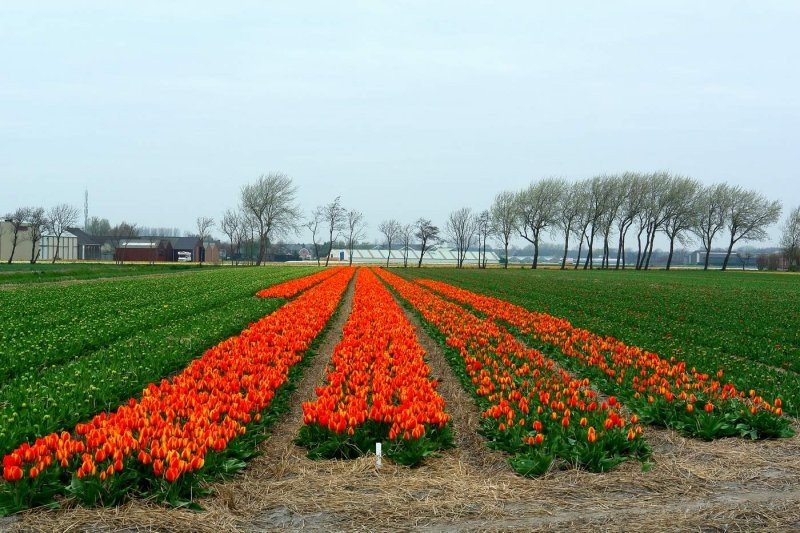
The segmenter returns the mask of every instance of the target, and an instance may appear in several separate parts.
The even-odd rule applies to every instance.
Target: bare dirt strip
[[[323,382],[325,369],[352,305],[352,285],[311,366],[307,368],[291,399],[292,410],[274,426],[275,432],[262,446],[263,455],[250,463],[243,476],[214,486],[216,495],[202,499],[203,512],[169,509],[139,500],[116,509],[89,510],[77,508],[56,511],[36,510],[0,522],[0,529],[43,531],[161,531],[348,530],[440,530],[641,531],[781,531],[800,529],[800,437],[771,441],[724,439],[708,443],[684,438],[671,431],[647,428],[646,435],[654,450],[651,468],[645,472],[639,463],[627,462],[608,473],[594,474],[574,469],[552,471],[539,479],[526,479],[512,473],[503,453],[490,450],[476,431],[481,415],[448,366],[439,345],[424,333],[415,317],[410,317],[428,354],[433,377],[441,380],[438,391],[445,397],[452,418],[456,447],[429,459],[417,468],[400,467],[385,460],[378,470],[373,455],[350,461],[311,461],[292,441],[302,423],[301,402],[314,398],[314,388]]]

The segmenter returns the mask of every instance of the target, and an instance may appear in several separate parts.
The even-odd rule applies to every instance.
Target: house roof
[[[88,234],[81,229],[72,227],[68,227],[66,230],[77,237],[79,246],[86,245],[100,245],[105,240],[101,237],[96,237]]]

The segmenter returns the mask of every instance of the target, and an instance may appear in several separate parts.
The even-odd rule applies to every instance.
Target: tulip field
[[[508,470],[500,475],[514,476],[505,483],[534,490],[562,472],[592,473],[598,480],[622,469],[628,479],[645,479],[658,467],[671,434],[702,445],[724,442],[739,449],[760,442],[794,442],[797,390],[786,387],[796,379],[797,323],[757,301],[758,316],[739,322],[723,314],[735,308],[732,296],[714,292],[719,278],[638,276],[619,273],[628,285],[595,285],[605,275],[425,269],[271,267],[207,269],[155,278],[125,278],[55,287],[28,285],[0,292],[0,452],[3,456],[3,479],[0,483],[0,516],[35,507],[109,507],[143,498],[164,503],[169,508],[199,509],[240,471],[286,461],[268,451],[271,432],[287,426],[294,445],[311,464],[370,460],[379,444],[396,480],[439,470],[459,456],[459,447],[476,438],[486,457],[499,454]],[[701,339],[703,319],[723,329],[765,324],[771,339],[752,339],[740,331],[732,332],[742,343]],[[687,304],[704,291],[713,292],[715,316],[710,319]],[[660,283],[678,283],[685,278],[685,301],[672,286],[658,305]],[[744,286],[738,290],[792,299],[768,286]],[[673,332],[659,317],[674,315],[673,304],[682,308]],[[604,316],[604,309],[617,309],[628,300],[632,315]],[[298,484],[312,466],[306,465],[288,478]],[[474,412],[476,427],[466,428],[464,411]],[[306,374],[312,362],[320,371],[312,384]],[[635,289],[645,302],[633,303]],[[296,422],[284,413],[297,411]],[[247,466],[259,454],[258,466]]]

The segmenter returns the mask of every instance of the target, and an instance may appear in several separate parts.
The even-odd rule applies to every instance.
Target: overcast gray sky
[[[77,2],[2,2],[0,11],[0,213],[22,205],[83,204],[83,189],[89,189],[90,215],[189,230],[198,214],[219,218],[226,208],[236,206],[241,186],[263,173],[280,170],[293,178],[306,212],[340,194],[345,205],[365,212],[371,238],[377,238],[377,223],[389,217],[408,223],[423,215],[442,225],[449,212],[464,205],[483,210],[499,190],[520,188],[539,177],[585,178],[602,172],[669,170],[708,182],[725,181],[755,189],[784,202],[785,211],[800,204],[800,1],[709,2],[703,1],[472,2],[460,0],[432,2]]]

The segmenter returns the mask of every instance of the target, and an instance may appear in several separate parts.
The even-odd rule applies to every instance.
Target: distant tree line
[[[560,267],[566,268],[571,239],[579,245],[573,268],[612,268],[612,251],[616,251],[613,268],[649,269],[656,237],[661,234],[670,242],[666,268],[671,268],[676,242],[685,245],[697,238],[705,252],[704,269],[708,269],[709,259],[715,242],[727,235],[726,251],[722,269],[727,269],[734,246],[741,242],[764,240],[767,236],[766,229],[778,221],[782,209],[779,201],[768,200],[762,193],[723,183],[705,186],[695,179],[663,172],[647,174],[627,172],[619,175],[603,175],[578,181],[550,178],[536,181],[520,191],[503,191],[496,195],[489,210],[477,213],[466,207],[453,211],[446,221],[446,238],[456,249],[458,267],[462,267],[466,252],[475,241],[484,255],[478,266],[485,267],[485,242],[490,237],[498,239],[503,247],[506,268],[509,244],[513,237],[520,237],[533,246],[532,268],[537,268],[544,235],[561,236],[564,244]],[[783,246],[796,262],[798,246],[796,209],[784,229]],[[425,231],[424,227],[431,226],[430,221],[420,219],[416,224],[415,236],[421,244],[423,254],[428,243],[439,238],[439,231]],[[626,242],[635,235],[637,257],[626,258]],[[390,243],[395,221],[386,221],[379,226]],[[598,246],[602,251],[598,258],[594,252]]]
[[[531,268],[537,268],[545,235],[564,240],[560,268],[566,269],[571,244],[578,249],[572,268],[608,268],[649,270],[657,236],[662,235],[670,245],[665,268],[672,266],[676,243],[685,246],[697,241],[705,253],[704,269],[708,269],[712,249],[724,239],[723,270],[727,269],[736,244],[767,239],[767,229],[779,220],[782,210],[781,203],[753,190],[722,183],[705,186],[695,179],[666,172],[646,173],[628,172],[574,181],[557,178],[538,179],[522,190],[498,192],[487,210],[477,211],[465,206],[450,213],[442,229],[425,216],[405,225],[396,219],[383,220],[377,227],[389,249],[399,246],[406,268],[412,246],[420,253],[416,265],[421,267],[425,254],[444,241],[453,246],[459,268],[463,268],[468,250],[478,248],[478,266],[485,269],[489,239],[499,243],[504,252],[502,259],[507,269],[509,245],[514,238],[525,239],[533,248]],[[258,266],[266,260],[271,243],[282,237],[296,234],[301,227],[310,231],[317,264],[328,264],[334,243],[341,238],[352,262],[353,250],[364,237],[367,225],[362,212],[344,207],[339,195],[327,204],[317,206],[305,220],[297,201],[297,188],[286,174],[271,172],[241,187],[239,205],[226,211],[216,226],[227,238],[232,262],[246,255]],[[34,242],[32,262],[36,262],[36,244],[45,230],[59,239],[68,227],[76,225],[79,211],[65,203],[49,209],[25,207],[6,215],[12,244],[11,261],[23,227],[29,228],[24,237]],[[84,231],[92,235],[103,235],[120,242],[143,234],[174,236],[181,232],[176,228],[140,228],[126,221],[112,227],[107,219],[91,218]],[[800,265],[800,207],[793,209],[782,227],[780,259],[790,270]],[[211,217],[198,217],[196,235],[205,241],[215,224]],[[636,239],[636,257],[625,255],[629,240]],[[765,258],[757,258],[757,265],[768,264]]]

